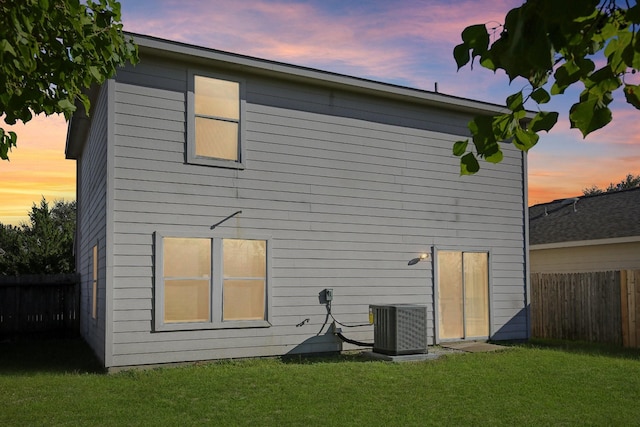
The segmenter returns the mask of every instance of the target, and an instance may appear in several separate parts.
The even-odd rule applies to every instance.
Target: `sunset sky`
[[[501,104],[509,94],[522,88],[525,84],[516,80],[511,86],[503,73],[494,74],[478,67],[471,71],[467,67],[457,73],[452,48],[460,42],[460,32],[470,24],[502,22],[507,11],[523,2],[511,0],[437,1],[427,0],[289,0],[216,0],[206,1],[184,0],[121,0],[124,29],[129,31],[242,54],[433,91],[436,82],[441,93]],[[549,135],[544,134],[538,144],[529,154],[529,205],[581,194],[583,189],[595,185],[602,187],[621,180],[629,173],[640,174],[640,112],[626,105],[621,90],[612,106],[614,117],[613,123],[583,140],[579,131],[569,128],[568,109],[577,99],[579,91],[572,91],[544,109],[560,111],[560,121]],[[49,201],[75,199],[75,161],[64,159],[66,124],[62,117],[38,117],[27,124],[12,127],[19,134],[18,147],[10,153],[11,162],[0,161],[0,223],[17,225],[24,220],[33,203],[38,203],[43,196]]]

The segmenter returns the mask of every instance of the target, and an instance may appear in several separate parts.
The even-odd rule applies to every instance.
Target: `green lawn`
[[[624,351],[585,344],[543,343],[515,346],[496,353],[457,354],[444,356],[434,361],[398,364],[367,360],[358,355],[286,360],[270,359],[231,361],[143,371],[129,371],[111,375],[101,374],[85,345],[75,341],[53,341],[42,344],[0,344],[0,426],[69,425],[134,425],[298,426],[517,425],[604,425],[627,426],[640,425],[640,351]]]

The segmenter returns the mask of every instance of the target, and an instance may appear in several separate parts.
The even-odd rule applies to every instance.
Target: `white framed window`
[[[188,89],[187,152],[187,162],[196,164],[238,169],[244,169],[244,82],[238,79],[204,72],[190,71]]]
[[[157,331],[225,328],[270,327],[269,237],[238,238],[221,236],[205,237],[156,232],[155,237],[155,294],[154,309],[155,327]]]

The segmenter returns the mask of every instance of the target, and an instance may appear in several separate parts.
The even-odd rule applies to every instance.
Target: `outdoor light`
[[[425,253],[424,253],[419,256],[419,257],[411,259],[408,263],[408,265],[414,265],[421,261],[425,259],[428,259],[429,255]]]

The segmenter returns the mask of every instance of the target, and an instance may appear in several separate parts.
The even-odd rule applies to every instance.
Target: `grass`
[[[228,361],[145,371],[129,371],[111,375],[103,374],[85,345],[77,341],[52,341],[42,343],[0,344],[0,426],[53,425],[67,426],[97,425],[123,425],[316,426],[384,425],[388,426],[469,425],[638,425],[637,403],[640,398],[640,351],[562,342],[541,342],[513,346],[502,352],[447,355],[435,361],[399,364],[365,360],[357,354],[325,358],[263,359]]]

